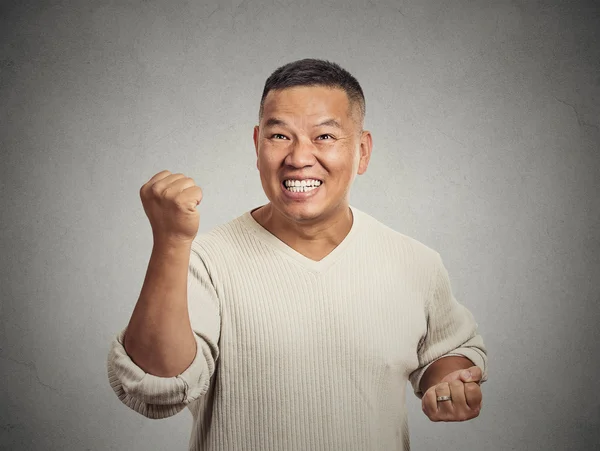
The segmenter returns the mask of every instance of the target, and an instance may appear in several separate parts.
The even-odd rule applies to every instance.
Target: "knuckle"
[[[480,388],[478,384],[474,383],[468,383],[467,385],[466,383],[464,388],[466,393],[471,394],[472,394],[476,393],[480,391]]]
[[[161,192],[161,189],[159,185],[157,184],[153,184],[150,189],[151,193],[155,196],[157,197],[160,196]]]
[[[162,197],[166,199],[172,199],[174,198],[176,194],[174,195],[175,192],[172,186],[167,186],[162,192]]]
[[[435,392],[436,394],[445,393],[448,391],[449,387],[448,383],[446,382],[438,384],[435,388]]]
[[[450,387],[456,389],[460,388],[464,385],[463,384],[460,380],[455,380],[450,383]]]
[[[175,198],[174,196],[173,202],[178,209],[183,209],[185,206],[186,200],[183,196],[179,195],[178,194]]]

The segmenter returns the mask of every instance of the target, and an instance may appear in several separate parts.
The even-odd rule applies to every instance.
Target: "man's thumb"
[[[472,368],[466,369],[461,372],[460,373],[460,379],[464,382],[478,382],[481,380],[482,376],[482,369],[477,366],[473,366]]]
[[[462,372],[467,371],[465,370],[456,370],[446,375],[440,382],[450,382],[458,380],[462,380],[461,376]]]
[[[463,382],[479,382],[482,376],[481,368],[474,366],[467,369],[457,370],[450,373],[443,378],[440,382],[450,382],[454,381],[459,380]]]

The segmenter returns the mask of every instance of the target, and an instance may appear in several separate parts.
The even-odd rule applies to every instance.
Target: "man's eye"
[[[286,139],[288,138],[284,135],[280,134],[273,134],[272,137],[274,139],[278,139],[276,140],[282,139]]]
[[[328,134],[323,134],[325,135],[321,135],[316,139],[325,140],[333,139],[333,136]]]

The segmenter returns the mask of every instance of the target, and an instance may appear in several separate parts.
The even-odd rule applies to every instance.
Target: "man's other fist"
[[[174,174],[166,170],[158,173],[140,188],[140,195],[144,210],[150,222],[155,240],[192,242],[199,229],[199,213],[196,207],[202,201],[202,189],[195,184],[194,180],[180,173]]]
[[[482,370],[477,365],[470,368],[458,370],[451,373],[444,377],[440,383],[429,388],[422,398],[422,404],[423,412],[428,416],[430,420],[435,422],[442,421],[449,422],[470,420],[478,416],[481,409],[482,401],[482,393],[479,385],[482,377]],[[437,399],[441,396],[441,400]]]

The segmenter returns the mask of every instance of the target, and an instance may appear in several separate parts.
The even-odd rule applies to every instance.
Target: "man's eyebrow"
[[[341,129],[342,128],[339,122],[334,119],[328,119],[316,125],[313,127],[329,126]]]
[[[287,126],[287,125],[283,120],[276,118],[269,118],[265,123],[265,127],[283,126]]]
[[[313,126],[315,127],[313,128],[325,126],[329,126],[341,129],[342,128],[340,124],[337,120],[331,118],[323,121]],[[277,118],[270,118],[265,121],[265,127],[287,126],[287,123],[281,119]]]

